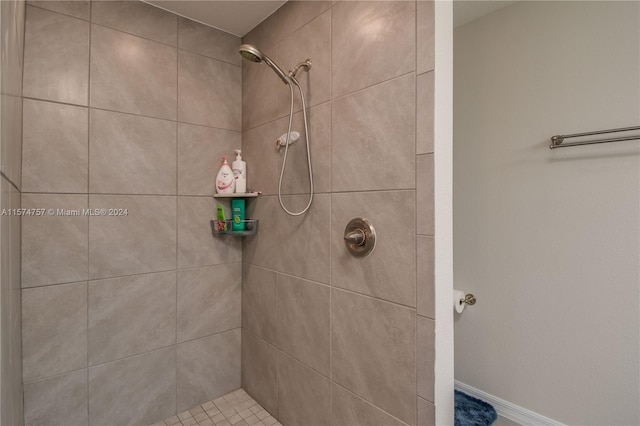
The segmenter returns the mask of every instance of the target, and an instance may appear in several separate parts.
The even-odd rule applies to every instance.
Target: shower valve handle
[[[357,229],[347,233],[344,237],[344,239],[347,243],[355,245],[360,246],[364,245],[366,240],[366,235],[363,229]]]
[[[347,225],[344,231],[344,240],[348,251],[355,257],[362,257],[366,256],[372,252],[376,243],[376,233],[370,221],[363,217],[355,217]]]

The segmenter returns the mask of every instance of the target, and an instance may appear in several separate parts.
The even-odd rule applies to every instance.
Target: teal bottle
[[[233,220],[232,229],[234,231],[245,231],[245,199],[232,199],[231,203],[232,211],[232,216]]]

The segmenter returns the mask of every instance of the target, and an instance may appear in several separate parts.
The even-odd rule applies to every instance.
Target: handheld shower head
[[[262,53],[253,45],[246,44],[240,46],[239,52],[242,57],[247,60],[258,63],[262,61],[263,57]]]
[[[242,57],[247,60],[258,63],[263,62],[269,66],[282,80],[286,85],[290,84],[289,79],[282,69],[275,64],[269,57],[265,55],[258,49],[254,46],[249,44],[244,44],[239,47],[239,52]]]

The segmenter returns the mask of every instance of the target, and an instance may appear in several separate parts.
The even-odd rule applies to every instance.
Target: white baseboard
[[[456,380],[455,383],[455,389],[463,392],[471,396],[490,403],[495,408],[497,413],[501,416],[520,424],[524,426],[565,426],[564,424],[524,408],[490,394],[461,382]]]

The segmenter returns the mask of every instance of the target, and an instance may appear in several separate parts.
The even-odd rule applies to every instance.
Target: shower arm
[[[310,69],[312,65],[310,59],[306,59],[306,60],[297,64],[293,69],[289,71],[288,76],[290,78],[295,78],[298,72],[301,68],[305,68],[303,69],[308,72]]]

